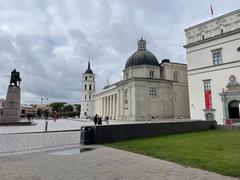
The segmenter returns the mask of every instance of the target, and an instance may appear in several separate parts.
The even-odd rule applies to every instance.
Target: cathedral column
[[[115,97],[115,93],[113,96],[113,118],[114,120],[116,116],[115,111],[115,106],[116,108],[115,102],[116,104]]]
[[[110,98],[110,113],[112,119],[113,113],[113,95],[111,95]]]
[[[109,113],[108,113],[110,117],[111,115],[111,96],[109,96]]]
[[[104,102],[105,100],[104,104],[105,110],[104,112],[105,116],[107,115],[107,97],[104,97]]]
[[[108,115],[108,96],[106,96],[106,115]]]
[[[116,120],[119,115],[119,96],[117,92],[116,97],[116,102],[117,100],[116,105]]]
[[[108,115],[111,116],[111,94],[109,97],[109,111]]]
[[[102,109],[101,113],[102,111],[102,117],[104,114],[104,109],[105,111],[104,102],[104,97],[100,98],[102,99]]]

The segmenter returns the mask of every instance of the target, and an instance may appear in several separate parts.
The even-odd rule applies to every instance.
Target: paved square
[[[145,156],[101,146],[86,146],[89,148],[96,148],[90,151],[80,152],[78,148],[72,149],[65,149],[45,152],[33,153],[22,155],[16,155],[0,158],[0,180],[57,180],[55,179],[64,180],[122,180],[162,180],[160,179],[169,180],[188,180],[192,179],[201,180],[230,180],[234,178],[223,176],[210,172],[188,167],[186,167],[169,162]]]

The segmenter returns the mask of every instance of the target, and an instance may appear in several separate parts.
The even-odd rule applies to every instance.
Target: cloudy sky
[[[88,60],[90,60],[92,69],[96,75],[96,79],[97,89],[100,90],[106,84],[107,78],[112,83],[122,79],[122,71],[125,65],[126,60],[137,48],[136,42],[142,35],[147,41],[147,48],[155,54],[159,61],[167,57],[173,61],[186,63],[185,49],[182,47],[185,43],[184,29],[188,27],[211,18],[209,0],[198,1],[196,0],[20,0],[9,0],[0,2],[0,97],[5,98],[8,85],[10,72],[15,68],[21,73],[22,83],[21,87],[22,91],[21,97],[22,103],[40,103],[40,97],[49,97],[48,103],[56,101],[63,101],[71,103],[79,103],[81,94],[80,91],[82,73],[86,70]],[[240,8],[240,0],[211,0],[213,7],[215,17]]]

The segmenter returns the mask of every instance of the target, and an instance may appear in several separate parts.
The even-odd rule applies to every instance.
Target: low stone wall
[[[99,144],[115,142],[117,141],[137,138],[141,138],[157,136],[161,135],[181,133],[188,132],[198,131],[212,129],[216,127],[216,121],[202,121],[198,120],[200,121],[193,121],[175,122],[171,122],[151,123],[129,124],[108,125],[96,126],[85,126],[81,128],[86,129],[92,128],[93,134],[91,134],[91,137],[95,139],[91,140],[90,141],[90,142],[94,142],[95,144]],[[83,139],[88,139],[87,134],[85,134],[85,137],[81,137],[81,144],[85,144],[82,140]]]

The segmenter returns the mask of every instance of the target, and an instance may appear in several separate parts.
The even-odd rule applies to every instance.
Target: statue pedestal
[[[1,121],[5,123],[15,122],[19,122],[20,120],[20,88],[19,86],[15,86],[9,85],[7,95],[6,100],[4,104],[3,111],[3,113]]]

